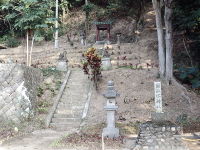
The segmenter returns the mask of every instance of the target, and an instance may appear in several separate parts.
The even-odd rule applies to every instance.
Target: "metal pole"
[[[55,48],[58,48],[58,18],[59,20],[58,15],[58,0],[56,0],[56,14],[55,18],[56,16],[55,29],[56,29],[55,36]]]

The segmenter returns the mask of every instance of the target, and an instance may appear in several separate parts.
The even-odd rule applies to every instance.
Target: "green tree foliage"
[[[197,68],[180,68],[179,71],[179,79],[183,81],[183,83],[185,83],[190,84],[192,88],[200,88],[200,70]]]
[[[13,0],[6,3],[6,4],[2,6],[2,9],[7,12],[7,16],[6,14],[5,18],[9,23],[10,21],[10,25],[13,30],[22,30],[20,31],[29,30],[33,30],[35,29],[48,27],[48,25],[51,25],[53,20],[49,17],[52,16],[53,11],[50,8],[52,7],[51,2],[50,2],[47,0]]]
[[[188,43],[191,50],[191,54],[195,62],[197,62],[197,64],[200,68],[200,53],[199,49],[200,45],[200,0],[177,0],[176,2],[175,0],[174,19],[173,21],[174,25],[174,29],[178,31],[183,31],[184,34],[187,38]]]
[[[199,71],[200,65],[200,53],[199,49],[200,45],[200,0],[176,0],[175,2],[174,13],[174,17],[173,22],[174,26],[174,30],[178,31],[182,33],[185,39],[185,42],[187,47],[190,51],[191,58],[194,63],[194,66],[192,66],[188,67],[187,65],[183,67],[179,68],[179,76],[178,78],[182,81],[189,84],[194,88],[200,88],[200,69]],[[184,56],[183,55],[177,57],[180,57],[183,59]]]
[[[175,2],[174,19],[174,24],[176,29],[181,30],[186,30],[188,32],[199,31],[200,27],[200,0],[178,0]]]

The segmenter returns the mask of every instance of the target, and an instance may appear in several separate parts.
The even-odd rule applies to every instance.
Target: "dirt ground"
[[[139,121],[141,122],[146,121],[151,119],[151,112],[154,111],[154,81],[161,81],[162,85],[162,89],[163,109],[166,114],[168,119],[174,122],[182,123],[185,121],[181,116],[187,116],[188,121],[195,122],[199,122],[200,112],[200,96],[190,90],[186,88],[174,79],[174,80],[170,86],[163,80],[158,77],[158,67],[157,44],[155,22],[154,20],[155,16],[154,12],[150,9],[145,16],[145,24],[143,32],[139,32],[139,41],[131,44],[122,44],[120,49],[113,45],[114,50],[109,50],[112,59],[113,65],[113,69],[109,71],[102,71],[102,80],[100,81],[99,90],[97,91],[93,91],[89,113],[87,120],[87,124],[105,122],[105,112],[102,108],[105,106],[106,100],[102,95],[105,91],[107,87],[107,83],[109,80],[113,80],[115,84],[116,89],[120,95],[116,100],[119,107],[117,114],[117,121],[126,123]],[[142,69],[130,69],[129,65],[137,66],[142,66]],[[151,66],[146,66],[148,62]],[[124,56],[127,59],[123,59]],[[121,67],[125,65],[127,67]]]

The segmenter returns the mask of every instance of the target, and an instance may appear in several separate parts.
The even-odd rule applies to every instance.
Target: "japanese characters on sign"
[[[163,112],[162,109],[162,99],[161,86],[161,82],[154,82],[155,97],[155,108],[157,113],[162,113]]]

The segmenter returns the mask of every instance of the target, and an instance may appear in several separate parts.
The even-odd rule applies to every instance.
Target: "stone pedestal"
[[[117,45],[120,45],[121,44],[120,39],[121,35],[119,34],[117,34]]]
[[[107,127],[103,129],[103,136],[106,137],[111,138],[115,138],[119,137],[119,129],[115,127],[115,113],[118,108],[118,106],[116,106],[116,100],[115,100],[118,95],[119,95],[114,88],[114,84],[113,81],[109,81],[108,83],[108,87],[106,92],[103,96],[107,98],[107,102],[105,107],[103,108],[106,110],[107,114]]]
[[[111,70],[112,68],[111,59],[109,58],[102,58],[102,70]]]
[[[152,121],[157,122],[162,122],[167,120],[167,114],[163,112],[161,113],[155,112],[151,112],[151,117]]]
[[[119,137],[119,129],[115,127],[115,112],[118,108],[119,107],[114,105],[110,104],[112,105],[108,105],[103,108],[107,111],[107,127],[103,129],[103,135],[106,137],[111,138],[115,138]]]
[[[86,45],[86,41],[85,36],[81,36],[81,40],[79,41],[81,41],[81,45],[85,46]]]
[[[66,61],[60,60],[59,60],[56,67],[57,70],[66,72],[68,69],[68,65]]]

